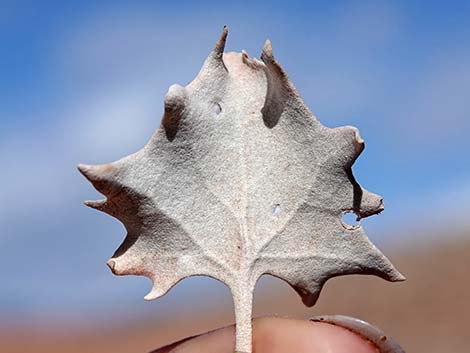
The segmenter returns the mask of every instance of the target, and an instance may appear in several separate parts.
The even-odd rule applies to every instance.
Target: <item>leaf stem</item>
[[[236,327],[236,336],[235,347],[236,353],[252,353],[252,316],[253,294],[253,287],[242,282],[238,282],[236,288],[232,288],[232,292],[234,303]]]

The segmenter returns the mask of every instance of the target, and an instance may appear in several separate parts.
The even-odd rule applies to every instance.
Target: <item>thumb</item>
[[[326,352],[335,353],[405,353],[393,339],[384,335],[382,331],[360,320],[343,316],[325,316],[314,318],[310,321],[279,318],[261,318],[253,321],[253,352],[260,353],[322,353]],[[234,353],[235,331],[233,326],[228,326],[202,335],[187,339],[159,349],[152,353]]]

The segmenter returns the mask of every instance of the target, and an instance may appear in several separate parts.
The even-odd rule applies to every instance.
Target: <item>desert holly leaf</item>
[[[189,276],[204,275],[220,280],[229,286],[234,298],[237,327],[237,351],[251,352],[251,317],[252,293],[259,276],[269,274],[287,281],[301,296],[304,303],[309,306],[314,304],[325,281],[331,277],[348,274],[374,274],[390,281],[403,280],[402,276],[376,247],[367,238],[361,226],[350,227],[341,222],[344,212],[354,212],[360,219],[383,211],[382,198],[363,189],[354,178],[351,167],[365,146],[357,129],[351,127],[329,128],[322,125],[308,109],[284,71],[273,56],[270,41],[266,42],[260,60],[251,58],[245,53],[224,53],[227,31],[225,27],[222,35],[195,79],[185,87],[172,85],[165,98],[165,110],[161,125],[144,148],[136,153],[110,164],[91,166],[80,165],[79,169],[106,199],[102,201],[87,201],[87,205],[112,215],[123,223],[127,231],[125,240],[108,263],[114,274],[145,275],[153,281],[153,287],[145,299],[153,299],[163,295],[179,281]]]

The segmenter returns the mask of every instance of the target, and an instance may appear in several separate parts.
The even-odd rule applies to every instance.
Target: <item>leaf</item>
[[[233,293],[237,328],[236,349],[240,352],[251,352],[251,329],[252,295],[257,279],[266,273],[287,281],[299,294],[307,306],[314,305],[325,281],[331,277],[349,274],[373,274],[390,281],[399,281],[405,279],[368,239],[360,226],[348,227],[342,223],[343,212],[355,212],[360,219],[383,211],[382,198],[361,188],[352,175],[351,166],[365,147],[357,129],[351,127],[327,128],[318,121],[306,106],[283,70],[273,56],[270,41],[266,42],[260,60],[249,58],[246,53],[224,53],[227,30],[226,26],[219,40],[195,80],[185,87],[172,85],[165,98],[165,110],[161,126],[143,149],[114,163],[95,166],[80,165],[79,169],[106,199],[102,201],[87,201],[87,205],[112,215],[121,221],[127,229],[126,239],[107,264],[116,275],[143,275],[151,279],[154,287],[145,298],[149,300],[162,296],[179,281],[189,276],[200,275],[210,276],[227,284]]]

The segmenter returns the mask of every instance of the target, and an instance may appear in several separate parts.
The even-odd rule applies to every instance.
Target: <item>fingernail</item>
[[[400,346],[396,340],[386,334],[380,329],[362,320],[348,316],[338,315],[327,315],[323,316],[316,316],[311,318],[310,320],[316,322],[323,322],[342,327],[355,333],[374,344],[378,348],[381,353],[405,353],[404,349]]]

